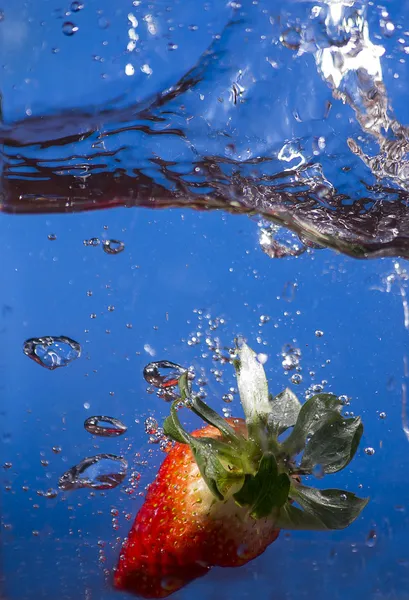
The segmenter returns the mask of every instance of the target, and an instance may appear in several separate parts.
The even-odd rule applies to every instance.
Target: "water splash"
[[[149,24],[139,3],[123,21],[123,54],[112,62],[112,78],[129,64],[134,71],[122,96],[106,101],[89,109],[41,114],[35,102],[29,112],[4,114],[1,132],[3,152],[2,195],[0,210],[11,212],[71,211],[120,206],[223,208],[231,212],[260,213],[279,224],[289,227],[309,243],[329,246],[356,257],[395,255],[409,256],[408,181],[409,132],[394,116],[383,73],[385,56],[394,56],[395,75],[399,78],[400,58],[405,47],[395,40],[393,33],[405,24],[403,8],[392,23],[390,17],[379,17],[375,6],[361,2],[290,3],[279,0],[266,10],[260,3],[242,5],[210,2],[212,23],[208,47],[197,57],[179,40],[161,35],[161,15],[152,10]],[[159,44],[167,57],[169,80],[160,79],[165,70],[153,66]],[[146,31],[138,68],[130,54],[140,41],[142,21]],[[178,15],[179,25],[191,26],[188,9]],[[399,93],[407,95],[408,82],[400,76]],[[183,57],[189,57],[189,67],[179,76]],[[66,40],[70,45],[79,43],[79,33]],[[180,60],[169,61],[169,50]],[[109,69],[109,60],[104,56],[104,69]],[[64,60],[63,53],[58,53],[55,60]],[[13,61],[12,52],[3,61]],[[93,58],[95,67],[103,63]]]
[[[271,258],[295,257],[304,253],[307,249],[301,242],[295,233],[287,229],[274,224],[268,226],[260,227],[259,234],[259,243],[262,250]]]

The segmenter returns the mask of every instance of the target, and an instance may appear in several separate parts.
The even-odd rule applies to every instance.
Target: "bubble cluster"
[[[301,357],[301,351],[299,348],[295,347],[290,344],[286,344],[283,348],[281,352],[282,360],[282,365],[285,371],[289,371],[294,369],[299,366]]]

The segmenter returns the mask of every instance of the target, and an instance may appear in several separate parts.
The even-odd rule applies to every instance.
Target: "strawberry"
[[[279,533],[270,517],[257,520],[247,518],[248,508],[239,506],[231,496],[221,502],[216,499],[202,478],[190,447],[186,444],[176,443],[162,464],[154,483],[150,487],[144,504],[137,517],[123,549],[115,577],[115,584],[118,588],[136,591],[140,595],[147,598],[162,598],[194,579],[204,574],[214,565],[234,567],[244,564],[264,551],[266,547],[276,539]],[[209,425],[192,433],[195,438],[221,439],[221,433],[214,427]],[[229,419],[228,423],[237,431],[246,435],[245,420]],[[247,539],[253,540],[248,546],[243,542]]]
[[[356,452],[363,430],[360,418],[346,419],[341,415],[342,403],[331,394],[318,394],[301,406],[294,394],[288,389],[274,398],[269,397],[264,370],[253,351],[242,342],[235,365],[240,395],[246,419],[223,419],[200,399],[192,395],[186,374],[180,380],[181,399],[172,405],[171,414],[164,423],[164,432],[176,442],[162,464],[123,546],[114,579],[115,587],[145,598],[164,598],[193,580],[206,574],[212,566],[231,567],[240,566],[260,555],[278,537],[280,528],[295,529],[343,529],[358,517],[368,500],[358,498],[352,493],[334,489],[320,490],[303,486],[299,475],[314,473],[319,466],[320,475],[339,471],[348,464]],[[180,404],[189,408],[207,422],[207,426],[190,434],[183,429],[178,417]],[[302,450],[304,455],[297,463],[294,459]],[[291,428],[291,432],[283,441],[282,434]],[[301,508],[294,506],[294,500]]]

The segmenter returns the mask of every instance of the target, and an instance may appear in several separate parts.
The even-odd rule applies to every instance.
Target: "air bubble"
[[[367,546],[371,548],[375,546],[377,541],[377,535],[376,530],[372,529],[369,532],[365,542]]]
[[[84,239],[83,244],[86,246],[91,246],[95,247],[99,245],[100,245],[100,239],[96,237],[93,237],[88,240]]]
[[[36,338],[31,338],[25,341],[23,347],[24,354],[42,366],[50,370],[66,366],[81,356],[81,347],[79,343],[65,336],[56,337],[51,336]]]
[[[105,253],[110,254],[118,254],[122,252],[125,248],[125,246],[124,242],[118,240],[112,239],[110,240],[104,240],[103,243],[103,249]]]
[[[159,426],[157,420],[153,417],[148,417],[145,421],[145,432],[151,435],[153,435],[157,433]]]
[[[315,384],[311,386],[311,391],[316,394],[321,393],[323,391],[324,387],[322,384]]]
[[[115,418],[107,416],[92,416],[85,420],[84,427],[90,434],[105,437],[116,437],[122,435],[127,432],[127,427],[119,420]]]
[[[283,358],[282,363],[283,368],[287,371],[292,370],[299,366],[300,359],[301,355],[301,349],[292,347],[289,343],[283,347],[281,354]]]
[[[115,488],[123,481],[126,475],[128,465],[125,459],[112,454],[100,454],[95,456],[85,458],[77,465],[70,469],[59,478],[59,488],[66,491],[84,488],[89,488],[99,490],[106,490]]]
[[[256,359],[257,357],[258,362],[263,365],[267,362],[268,358],[268,355],[264,353],[258,353]]]
[[[350,398],[346,395],[340,395],[338,398],[338,399],[344,407],[345,406],[350,406],[351,398]]]
[[[58,491],[52,488],[47,489],[49,490],[44,491],[38,490],[37,493],[38,496],[44,497],[48,499],[52,499],[57,497],[58,493]]]
[[[73,1],[71,4],[70,9],[72,12],[78,12],[84,8],[84,4],[81,3],[77,1]]]
[[[74,23],[68,21],[63,23],[62,30],[65,36],[71,36],[75,34],[79,29]]]
[[[98,20],[98,24],[99,28],[103,29],[107,29],[108,28],[110,24],[107,18],[103,17],[100,17]]]
[[[295,27],[292,27],[285,30],[280,37],[281,43],[287,48],[293,50],[298,50],[300,46],[301,42],[301,30]]]
[[[161,390],[165,390],[169,392],[169,399],[172,399],[175,390],[171,389],[176,387],[182,374],[186,372],[186,369],[175,363],[168,361],[155,361],[146,365],[143,371],[143,375],[147,383]]]
[[[387,20],[381,19],[380,23],[383,35],[388,38],[392,37],[394,34],[396,29],[394,23],[389,20]]]

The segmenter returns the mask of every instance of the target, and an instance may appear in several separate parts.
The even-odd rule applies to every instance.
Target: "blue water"
[[[242,334],[253,348],[267,355],[266,369],[272,394],[290,385],[302,400],[314,384],[350,399],[349,411],[362,416],[365,432],[356,457],[344,472],[327,477],[322,484],[347,489],[372,499],[360,518],[347,530],[334,533],[284,533],[262,556],[240,569],[217,569],[173,596],[177,599],[229,600],[259,597],[273,600],[324,599],[409,599],[408,499],[409,433],[404,391],[408,380],[407,266],[408,240],[405,125],[399,130],[391,115],[370,128],[367,120],[385,100],[403,124],[407,122],[406,57],[405,3],[389,2],[387,8],[356,2],[357,11],[365,5],[371,40],[386,49],[381,61],[383,80],[369,81],[378,91],[379,106],[362,102],[366,79],[352,72],[335,91],[307,42],[312,5],[306,2],[225,4],[188,2],[146,3],[84,1],[84,8],[74,14],[56,1],[23,3],[6,0],[0,27],[3,109],[1,127],[3,142],[0,212],[0,388],[2,396],[0,430],[0,596],[8,600],[112,600],[122,595],[112,590],[111,577],[122,542],[164,455],[145,430],[145,419],[153,416],[161,425],[170,406],[149,389],[142,373],[147,362],[164,359],[195,369],[212,407],[241,415],[237,394],[229,405],[221,399],[235,384],[232,366],[213,360],[206,337],[226,349]],[[84,489],[58,492],[58,478],[83,459],[102,453],[121,455],[129,462],[129,480],[108,491]],[[274,216],[305,236],[333,249],[309,249],[297,257],[271,258],[260,248],[260,212]],[[63,335],[81,344],[82,354],[67,366],[48,371],[22,352],[26,339]],[[199,63],[201,82],[168,103],[133,115]],[[92,437],[84,428],[84,420],[98,414],[120,419],[128,429],[124,435],[110,438]],[[294,384],[282,364],[285,345],[300,349],[301,384]],[[128,53],[130,13],[138,20],[139,52]],[[348,136],[380,161],[370,164],[347,147]],[[290,27],[289,42],[304,31],[300,54],[279,41]],[[157,128],[179,127],[182,132],[159,135],[133,128],[135,124]],[[103,240],[123,241],[124,250],[114,255],[104,252]],[[68,19],[80,27],[73,36],[64,36],[61,25]],[[237,110],[229,88],[234,82],[245,103]],[[152,36],[146,14],[153,14],[161,31]],[[223,171],[223,178],[205,169],[211,158]],[[367,253],[388,257],[362,261],[348,256]],[[213,58],[198,60],[211,44],[217,45]],[[95,128],[90,138],[78,138],[86,123]],[[242,211],[255,214],[230,214],[233,199]],[[216,211],[193,211],[192,205],[222,208]],[[97,199],[112,202],[117,208],[102,208]],[[382,146],[382,138],[396,142],[392,149]],[[128,63],[134,64],[135,76],[124,73]],[[148,62],[153,72],[150,76],[139,68]],[[316,153],[319,136],[325,137],[326,144]],[[138,204],[168,207],[163,210],[143,208]],[[242,46],[243,32],[251,38],[248,46]],[[327,116],[326,101],[334,104]],[[84,243],[98,237],[96,246]]]
[[[359,520],[344,533],[285,533],[264,555],[243,569],[232,571],[216,570],[178,595],[182,598],[196,592],[206,597],[246,598],[256,592],[266,597],[307,598],[341,597],[348,592],[353,598],[404,598],[408,575],[406,474],[409,461],[401,419],[401,387],[408,334],[403,325],[402,301],[397,286],[387,293],[382,279],[394,270],[392,259],[361,262],[323,250],[290,259],[270,260],[258,247],[255,224],[250,218],[179,211],[156,212],[119,209],[100,213],[43,217],[1,217],[4,267],[1,274],[2,311],[2,461],[14,465],[2,473],[2,559],[7,599],[64,597],[114,598],[103,572],[112,566],[119,549],[118,538],[125,535],[130,525],[123,514],[135,514],[143,499],[126,495],[121,487],[91,497],[86,489],[49,499],[37,496],[36,491],[56,487],[60,474],[83,458],[101,452],[122,453],[141,475],[139,492],[151,481],[163,453],[149,444],[143,421],[150,415],[161,421],[170,407],[162,400],[147,393],[141,370],[152,358],[143,348],[148,343],[157,357],[205,369],[208,379],[208,399],[215,408],[228,407],[240,415],[238,399],[226,406],[220,398],[234,383],[231,365],[223,366],[223,384],[217,384],[209,369],[220,367],[209,358],[201,359],[206,344],[189,346],[186,342],[199,325],[197,308],[226,321],[211,333],[229,347],[237,334],[245,335],[255,348],[268,354],[267,369],[272,392],[277,392],[290,382],[281,365],[281,348],[288,342],[300,347],[303,382],[293,388],[302,396],[309,384],[329,381],[325,389],[352,397],[350,409],[364,418],[365,434],[357,457],[344,473],[328,477],[329,483],[371,496],[371,502]],[[24,338],[61,333],[81,342],[83,357],[62,370],[48,371],[27,358],[21,350]],[[83,421],[92,414],[106,414],[120,418],[128,427],[127,435],[119,439],[93,438],[83,429]],[[118,256],[105,255],[101,247],[85,247],[82,239],[109,234],[124,240],[126,250]],[[283,292],[288,281],[298,285],[291,303]],[[100,563],[98,540],[105,543],[106,563]],[[376,544],[369,548],[366,541],[371,530],[376,530]],[[112,508],[119,511],[117,530],[113,529]],[[270,316],[270,321],[259,327],[260,315]],[[377,451],[371,457],[363,452],[368,445]],[[61,446],[61,453],[53,454],[52,446]],[[51,231],[58,237],[54,242],[47,239]],[[325,333],[317,339],[315,330]]]

